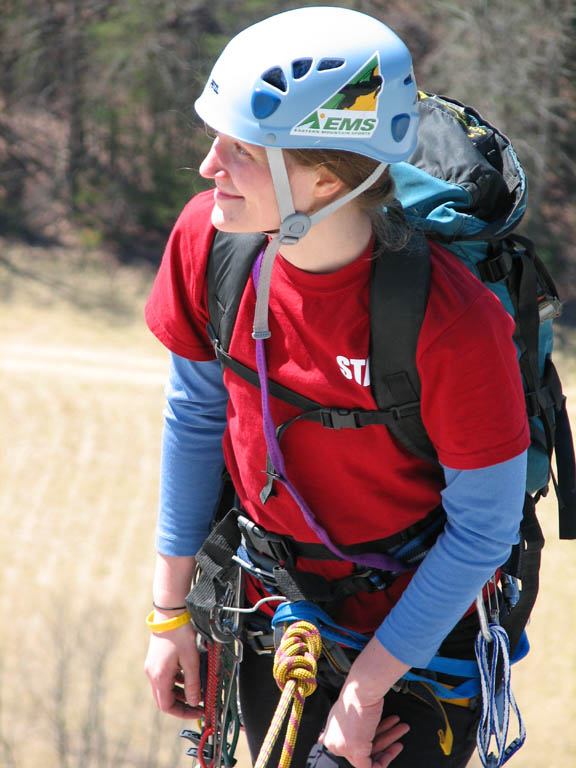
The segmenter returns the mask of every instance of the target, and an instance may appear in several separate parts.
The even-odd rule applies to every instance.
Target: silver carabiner
[[[482,589],[476,599],[476,608],[478,615],[480,625],[480,629],[485,640],[489,643],[494,640],[490,631],[487,614],[483,598],[483,591]]]

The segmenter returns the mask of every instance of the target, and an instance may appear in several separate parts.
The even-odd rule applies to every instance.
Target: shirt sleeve
[[[159,512],[156,533],[156,546],[159,554],[183,556],[196,554],[207,534],[218,503],[222,484],[223,459],[222,440],[226,425],[226,414],[228,395],[223,383],[220,365],[217,361],[195,362],[172,354],[169,379],[166,389],[166,399],[163,430]]]
[[[202,193],[191,200],[181,213],[171,233],[145,309],[146,321],[150,330],[172,353],[191,360],[206,361],[214,359],[214,353],[206,329],[209,318],[207,306],[206,272],[208,257],[213,241],[215,231],[211,224],[212,194]]]
[[[461,470],[444,467],[446,487],[442,495],[447,518],[445,528],[424,560],[398,602],[376,632],[376,637],[389,652],[404,663],[421,668],[425,668],[446,636],[466,612],[486,582],[508,558],[512,545],[517,542],[525,494],[526,451],[513,458],[493,466],[471,470]]]

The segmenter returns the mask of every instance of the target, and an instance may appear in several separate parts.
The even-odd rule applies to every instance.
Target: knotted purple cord
[[[287,478],[284,459],[277,437],[274,422],[271,414],[265,346],[264,339],[256,339],[256,356],[257,370],[261,388],[262,420],[264,434],[269,456],[277,476],[276,480],[284,485],[298,506],[306,522],[326,547],[341,559],[384,571],[401,572],[410,571],[411,567],[388,555],[381,553],[370,553],[350,555],[343,553],[332,541],[328,533],[318,522],[302,496]],[[252,278],[257,292],[260,273],[260,268],[264,252],[262,251],[254,264],[252,271]]]

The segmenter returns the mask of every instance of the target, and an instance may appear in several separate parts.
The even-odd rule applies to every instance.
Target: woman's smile
[[[217,186],[215,187],[214,193],[214,197],[215,201],[219,202],[223,202],[243,199],[241,195],[234,194],[230,192],[226,192]]]

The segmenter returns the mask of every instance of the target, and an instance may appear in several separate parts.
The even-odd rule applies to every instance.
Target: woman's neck
[[[372,223],[368,214],[350,202],[312,227],[306,236],[296,245],[280,247],[279,252],[290,263],[300,269],[312,272],[333,272],[353,262],[365,251],[372,235]]]

